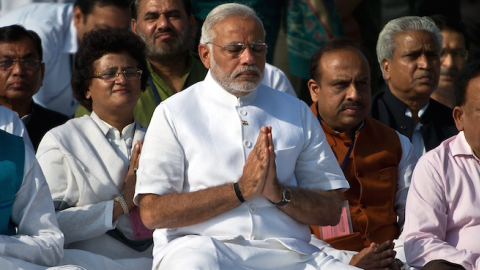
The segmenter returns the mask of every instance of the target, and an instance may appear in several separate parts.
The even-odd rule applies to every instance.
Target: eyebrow
[[[30,52],[26,54],[21,56],[19,59],[27,58],[31,58],[35,56],[35,53],[34,52]],[[0,57],[11,58],[15,58],[15,56],[11,54],[3,54],[1,55],[0,56]]]
[[[154,11],[147,11],[144,16],[144,18],[148,17],[149,16],[159,16],[161,14],[166,14],[164,15],[169,16],[173,14],[180,14],[180,10],[176,8],[175,9],[171,9],[164,12],[160,12],[156,10]]]

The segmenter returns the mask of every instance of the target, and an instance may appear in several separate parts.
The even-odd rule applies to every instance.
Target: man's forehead
[[[261,24],[257,19],[253,17],[244,18],[237,16],[233,16],[235,17],[230,17],[216,23],[212,29],[217,39],[223,39],[228,42],[245,42],[244,37],[249,37],[251,43],[256,42],[265,42],[265,34],[263,28]]]
[[[181,0],[141,0],[140,4],[139,5],[139,15],[146,14],[144,13],[150,12],[154,12],[163,13],[177,11],[181,12],[185,12],[183,4]]]
[[[336,70],[335,75],[340,75],[338,72],[346,73],[341,75],[341,76],[345,77],[345,74],[352,74],[352,71],[356,71],[356,73],[360,73],[369,74],[369,66],[368,62],[366,58],[358,49],[354,48],[341,48],[343,49],[334,50],[325,52],[320,59],[320,68],[322,68],[322,72],[334,69]]]
[[[432,33],[426,31],[414,30],[410,30],[408,31],[395,34],[394,40],[396,44],[395,51],[399,50],[398,49],[406,51],[412,50],[412,51],[424,49],[433,50],[439,50],[437,41]]]
[[[28,55],[34,56],[38,56],[38,53],[35,46],[34,42],[27,37],[22,37],[21,39],[12,41],[4,41],[0,42],[0,55],[3,56],[20,56],[20,57]]]

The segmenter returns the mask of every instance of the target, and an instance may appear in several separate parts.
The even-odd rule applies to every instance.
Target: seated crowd
[[[466,64],[468,44],[461,25],[442,16],[396,18],[387,23],[377,39],[377,58],[388,88],[371,97],[370,57],[360,45],[346,38],[334,38],[316,50],[311,58],[308,86],[313,103],[310,107],[298,99],[284,72],[265,62],[268,50],[263,23],[252,8],[235,2],[216,6],[202,24],[199,48],[191,52],[196,27],[189,0],[78,0],[73,4],[29,4],[0,17],[0,228],[0,264],[2,269],[385,269],[480,269],[480,252],[473,235],[480,226],[476,189],[480,174],[480,140],[478,106],[480,99],[480,60]]]

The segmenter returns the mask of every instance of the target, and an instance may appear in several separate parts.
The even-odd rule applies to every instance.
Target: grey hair
[[[253,18],[260,22],[263,30],[264,28],[263,24],[253,9],[245,5],[234,3],[229,3],[220,5],[214,8],[207,16],[202,27],[200,42],[201,44],[205,44],[212,41],[216,37],[213,31],[214,26],[227,18],[234,17],[240,17],[244,19]]]
[[[395,37],[397,34],[404,33],[408,31],[422,31],[431,33],[437,41],[439,50],[439,53],[442,47],[443,38],[438,27],[437,27],[432,19],[428,17],[408,16],[397,18],[388,22],[380,33],[379,36],[376,47],[377,58],[384,78],[384,72],[382,67],[382,63],[383,59],[387,59],[392,60],[394,51],[397,45],[395,42]]]

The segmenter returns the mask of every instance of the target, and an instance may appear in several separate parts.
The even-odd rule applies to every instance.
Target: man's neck
[[[0,105],[1,105],[14,111],[18,114],[20,118],[24,117],[26,115],[30,114],[32,111],[33,100],[31,99],[28,101],[20,101],[16,102],[8,99],[0,98]]]
[[[187,67],[188,59],[188,52],[185,54],[176,58],[171,60],[161,61],[156,61],[149,59],[148,60],[150,63],[152,69],[164,82],[174,93],[180,92],[182,85],[182,79],[184,74]]]
[[[455,106],[455,95],[453,89],[447,88],[441,88],[439,87],[432,93],[431,98],[453,109]]]

